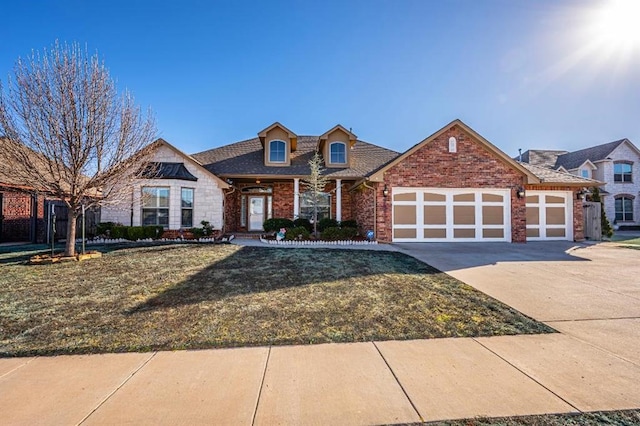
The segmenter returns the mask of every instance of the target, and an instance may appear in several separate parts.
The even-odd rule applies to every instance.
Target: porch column
[[[300,199],[299,188],[299,178],[294,178],[294,219],[297,219],[299,216]]]
[[[336,220],[340,222],[342,220],[341,203],[341,179],[336,179]]]

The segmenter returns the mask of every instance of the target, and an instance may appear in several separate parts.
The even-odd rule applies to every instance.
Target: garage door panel
[[[501,195],[497,194],[483,193],[482,196],[482,201],[485,202],[496,202],[500,203],[504,202],[504,197]]]
[[[444,239],[447,237],[446,232],[446,228],[440,228],[436,229],[424,229],[423,236],[426,239]]]
[[[446,225],[446,206],[434,206],[426,205],[423,209],[423,221],[425,225]]]
[[[503,239],[504,237],[504,229],[485,229],[487,228],[483,229],[483,233],[482,237],[486,239],[495,238]]]
[[[454,194],[453,197],[453,201],[456,202],[475,202],[475,194],[473,193],[464,193],[460,194]]]
[[[438,193],[426,192],[424,192],[423,196],[423,200],[426,202],[440,202],[445,203],[446,201],[446,195]]]
[[[529,225],[538,225],[540,222],[539,208],[537,207],[533,207],[527,206],[526,209],[526,223]]]
[[[564,207],[559,208],[555,207],[546,207],[546,221],[547,225],[566,225],[565,216],[566,212]]]
[[[463,229],[458,228],[454,228],[454,239],[462,239],[460,238],[469,239],[474,239],[476,235],[475,234],[475,229],[469,229],[461,228]]]
[[[566,237],[566,230],[563,228],[547,228],[546,233],[547,237],[555,238]]]
[[[413,225],[417,224],[416,209],[416,206],[395,205],[394,208],[394,223],[401,225]]]
[[[396,228],[395,230],[394,228],[394,239],[401,238],[416,238],[417,234],[416,236],[417,231],[414,227],[414,229],[400,229]]]
[[[564,205],[566,201],[566,198],[561,196],[547,195],[545,197],[545,202],[548,204],[562,204]]]
[[[482,206],[482,221],[483,225],[500,225],[504,224],[504,208],[501,206],[490,206]]]
[[[475,224],[475,206],[459,206],[455,205],[454,208],[454,222],[453,220],[454,225],[471,225]]]
[[[393,199],[395,201],[416,201],[416,193],[414,192],[412,193],[406,193],[394,194]]]

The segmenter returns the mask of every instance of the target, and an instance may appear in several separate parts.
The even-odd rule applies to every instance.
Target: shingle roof
[[[289,166],[276,167],[265,166],[263,148],[259,138],[254,138],[191,155],[196,160],[203,164],[206,169],[218,176],[254,176],[258,175],[301,176],[309,175],[310,171],[308,163],[316,149],[319,136],[298,136],[297,149],[291,153],[291,161]],[[399,153],[382,147],[358,140],[350,153],[351,157],[351,168],[326,168],[324,174],[333,178],[360,178],[399,155]]]
[[[558,171],[545,167],[522,162],[520,164],[538,177],[543,184],[557,184],[580,185],[586,187],[590,187],[599,184],[599,182],[591,179],[584,178],[564,172]]]
[[[554,168],[558,157],[561,155],[568,153],[568,151],[564,150],[526,150],[522,155],[521,162],[549,168]],[[514,158],[516,161],[520,161],[519,156]]]
[[[562,166],[567,170],[576,169],[586,161],[589,160],[592,162],[603,160],[607,158],[611,153],[614,150],[621,144],[626,141],[626,139],[622,139],[616,141],[583,149],[581,150],[567,153],[558,157],[554,167],[557,168]]]

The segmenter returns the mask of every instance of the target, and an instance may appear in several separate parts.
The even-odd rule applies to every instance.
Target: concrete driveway
[[[488,243],[425,244],[417,243],[395,245],[401,250],[451,275],[529,316],[546,323],[561,332],[611,352],[640,366],[640,251],[620,247],[612,243],[531,242],[526,244]]]

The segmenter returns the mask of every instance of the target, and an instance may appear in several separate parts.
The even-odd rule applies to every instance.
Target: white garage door
[[[451,241],[511,241],[510,191],[506,189],[467,189],[411,188],[397,187],[392,189],[392,225],[394,242],[428,242]]]
[[[526,191],[526,201],[527,241],[544,240],[573,240],[572,192],[558,191]]]

